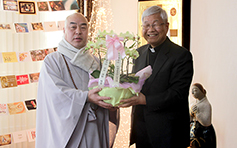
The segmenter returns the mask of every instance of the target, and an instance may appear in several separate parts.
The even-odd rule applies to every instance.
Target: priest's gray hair
[[[158,6],[152,6],[148,8],[143,12],[142,17],[142,23],[144,19],[144,17],[149,16],[155,14],[160,14],[161,17],[165,24],[166,22],[167,24],[168,20],[167,14],[165,10]]]

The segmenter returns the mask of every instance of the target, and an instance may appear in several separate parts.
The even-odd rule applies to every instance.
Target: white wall
[[[10,11],[2,11],[0,8],[0,23],[6,24],[11,24],[12,31],[8,31],[0,30],[0,52],[28,52],[32,50],[36,50],[50,48],[57,46],[62,37],[62,31],[54,31],[50,32],[36,31],[35,32],[31,31],[28,33],[15,33],[13,23],[28,23],[30,30],[30,22],[37,22],[60,21],[65,19],[67,15],[71,14],[73,11],[44,12],[41,12],[36,15],[22,15],[18,13]],[[34,109],[30,111],[26,110],[26,113],[19,114],[15,115],[7,115],[1,114],[0,119],[0,135],[11,134],[21,131],[25,131],[36,127],[36,113]],[[24,85],[19,85],[16,87],[8,88],[4,89],[0,89],[0,104],[7,103],[23,102],[27,100],[36,99],[37,95],[37,91],[38,83],[31,83]],[[0,65],[0,76],[21,75],[39,72],[41,67],[42,61],[22,62],[4,63],[1,60]],[[17,143],[13,140],[11,145],[6,146],[4,147],[11,148],[33,148],[35,144],[31,142],[26,141]],[[5,146],[0,146],[2,148]]]
[[[218,148],[231,148],[236,147],[237,141],[235,140],[237,129],[236,125],[237,119],[235,112],[237,101],[237,92],[235,87],[237,80],[237,43],[236,37],[237,33],[237,21],[235,16],[237,13],[237,0],[231,0],[226,1],[220,0],[192,0],[191,15],[191,52],[193,53],[194,59],[195,73],[193,82],[199,82],[203,84],[207,91],[207,96],[212,105],[213,115],[212,121],[216,131]]]
[[[237,41],[236,37],[237,33],[237,22],[236,18],[237,10],[236,8],[237,4],[237,0],[230,0],[226,1],[220,0],[192,0],[191,11],[191,51],[193,55],[195,72],[193,82],[201,82],[207,91],[207,96],[212,105],[213,114],[212,119],[217,136],[217,148],[232,148],[236,146],[237,142],[235,139],[237,129],[236,125],[237,119],[235,112],[237,101],[237,91],[235,87],[237,80],[237,57]],[[137,31],[137,0],[111,0],[111,7],[114,14],[114,26],[115,32],[121,32],[130,31],[136,33]],[[127,124],[128,116],[123,119],[121,124]],[[190,101],[194,100],[190,94]],[[125,136],[129,133],[124,133],[121,135]]]
[[[114,31],[117,33],[129,31],[134,33],[135,35],[137,32],[137,19],[138,15],[137,11],[138,5],[138,0],[111,0],[111,6],[112,12],[114,16],[113,18],[114,20]]]

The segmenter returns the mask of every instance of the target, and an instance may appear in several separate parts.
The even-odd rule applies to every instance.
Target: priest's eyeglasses
[[[160,27],[166,23],[159,23],[161,24],[157,23],[153,23],[152,25],[150,24],[143,24],[142,27],[145,31],[146,30],[150,29],[151,26],[153,29],[157,29],[155,30],[162,28]]]

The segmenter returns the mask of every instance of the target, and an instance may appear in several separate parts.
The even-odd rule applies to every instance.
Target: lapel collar
[[[144,47],[140,53],[138,61],[136,62],[137,66],[137,71],[138,71],[144,68],[145,67],[146,67],[147,54],[149,46],[149,45],[145,46]]]
[[[153,67],[152,74],[147,81],[147,84],[151,84],[154,80],[157,74],[163,66],[164,64],[168,59],[167,53],[168,53],[170,49],[169,45],[170,47],[170,41],[167,36],[167,40],[166,38],[165,42],[161,48],[158,54],[154,64]],[[147,89],[152,85],[147,85],[148,88]]]

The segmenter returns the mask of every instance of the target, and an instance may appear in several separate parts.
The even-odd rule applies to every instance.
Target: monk
[[[100,68],[98,59],[91,55],[89,51],[84,50],[87,43],[88,33],[88,23],[86,18],[80,13],[75,13],[70,15],[66,19],[63,31],[64,35],[62,40],[59,44],[56,52],[51,53],[45,58],[41,68],[38,87],[37,106],[36,139],[36,148],[109,148],[109,134],[108,123],[109,117],[108,110],[116,110],[113,106],[102,101],[110,99],[109,97],[102,97],[97,94],[102,89],[98,88],[88,91],[89,72]]]

